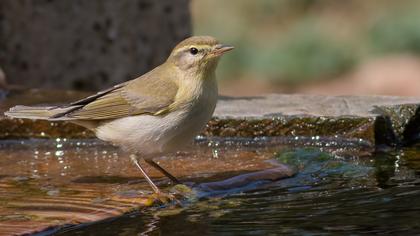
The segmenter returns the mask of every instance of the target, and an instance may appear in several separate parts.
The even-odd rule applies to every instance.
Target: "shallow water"
[[[47,227],[95,221],[106,218],[118,216],[130,210],[149,205],[151,189],[125,153],[108,144],[96,140],[36,139],[27,140],[0,140],[0,235],[10,235],[27,233],[41,230]],[[193,146],[193,149],[162,157],[156,159],[161,165],[184,182],[199,183],[221,180],[240,174],[267,169],[279,165],[270,160],[273,154],[265,147],[245,147],[251,145],[229,145],[229,147],[221,147],[218,142],[210,142],[205,144]],[[144,163],[146,170],[158,185],[166,191],[170,181]]]
[[[276,235],[280,234],[295,235],[312,235],[409,234],[420,234],[420,147],[368,154],[354,148],[332,148],[327,150],[311,147],[287,147],[259,140],[258,142],[202,142],[192,150],[158,158],[159,163],[183,181],[199,183],[225,179],[239,174],[271,168],[278,163],[284,163],[298,170],[298,174],[291,178],[275,181],[265,181],[256,183],[249,188],[241,188],[218,192],[199,192],[195,197],[182,202],[182,207],[169,205],[149,208],[100,222],[55,228],[42,232],[37,235]],[[0,141],[0,225],[11,222],[20,227],[34,228],[34,225],[46,225],[68,223],[68,219],[89,220],[110,217],[123,213],[122,207],[136,206],[139,202],[128,202],[111,196],[132,196],[137,199],[151,191],[125,154],[107,144],[93,140],[35,140]],[[168,181],[155,171],[147,169],[161,187],[169,189]]]
[[[409,235],[420,234],[420,154],[420,148],[416,147],[374,154],[370,156],[350,155],[342,155],[338,152],[326,153],[316,149],[280,147],[263,151],[253,150],[251,156],[264,156],[260,161],[272,158],[296,167],[300,172],[292,178],[262,184],[258,188],[245,192],[230,193],[221,197],[210,197],[185,202],[183,208],[170,206],[153,208],[97,223],[86,225],[72,226],[56,231],[56,229],[43,233],[43,235],[55,234],[60,235],[277,235],[281,234],[292,235],[318,235],[405,234]],[[234,156],[243,151],[235,149],[237,151],[222,152],[218,158],[227,161],[229,156]]]

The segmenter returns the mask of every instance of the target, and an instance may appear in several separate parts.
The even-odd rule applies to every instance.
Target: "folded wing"
[[[101,92],[95,95],[71,104],[70,106],[80,107],[70,112],[61,115],[56,118],[62,116],[73,119],[88,120],[95,120],[114,119],[122,117],[143,114],[150,114],[155,115],[164,113],[174,101],[178,88],[175,82],[169,79],[158,76],[149,76],[147,74],[142,77],[125,83],[115,87],[107,91]],[[155,75],[159,75],[159,73],[154,73]]]

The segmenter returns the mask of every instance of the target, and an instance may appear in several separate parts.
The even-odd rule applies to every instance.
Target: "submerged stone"
[[[288,183],[292,186],[319,184],[323,182],[327,182],[332,178],[340,178],[344,180],[342,184],[357,187],[364,185],[372,186],[376,184],[376,179],[373,175],[375,172],[373,167],[356,161],[351,161],[338,158],[330,153],[324,152],[315,148],[296,148],[298,149],[284,150],[277,155],[277,160],[281,163],[287,164],[291,168],[295,168],[297,171],[297,177],[292,180],[293,184]]]

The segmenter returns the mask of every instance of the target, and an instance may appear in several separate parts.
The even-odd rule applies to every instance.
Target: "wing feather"
[[[158,68],[136,79],[113,87],[86,98],[70,104],[70,106],[75,106],[77,109],[71,109],[69,113],[59,114],[69,119],[92,120],[106,120],[142,114],[150,114],[155,115],[162,114],[174,102],[176,94],[178,90],[178,86],[172,79],[164,76],[167,76]]]

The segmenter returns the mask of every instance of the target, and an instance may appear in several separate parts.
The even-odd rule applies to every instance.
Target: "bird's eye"
[[[190,52],[192,55],[196,55],[198,53],[198,49],[194,47],[192,47],[191,49],[190,47]]]

